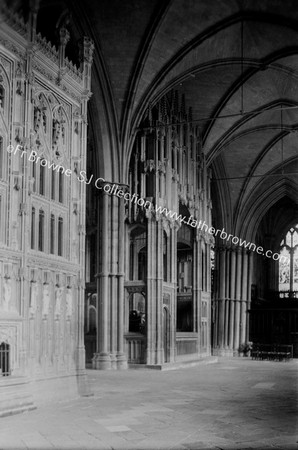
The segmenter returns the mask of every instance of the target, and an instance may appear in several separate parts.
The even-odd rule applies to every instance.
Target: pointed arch
[[[287,178],[286,179],[282,179],[270,184],[268,188],[263,190],[263,192],[256,197],[255,192],[260,192],[260,190],[255,188],[247,202],[248,206],[244,210],[241,215],[243,219],[241,221],[241,217],[238,217],[238,221],[235,228],[235,234],[250,240],[253,242],[259,225],[262,219],[269,209],[279,200],[285,196],[287,196],[296,202],[298,197],[298,188],[295,182]],[[264,182],[259,183],[263,184]]]

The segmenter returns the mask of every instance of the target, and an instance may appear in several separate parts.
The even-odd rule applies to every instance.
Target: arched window
[[[39,219],[38,238],[38,250],[40,251],[44,251],[44,212],[45,211],[41,210],[39,212]]]
[[[40,169],[39,178],[39,193],[42,195],[46,194],[45,193],[45,169],[44,165],[41,164],[40,163],[39,171]],[[45,161],[44,158],[41,162],[44,164],[43,161]]]
[[[32,185],[33,192],[36,192],[36,164],[34,163],[32,163],[32,173],[33,183],[33,187]]]
[[[0,87],[0,108],[4,109],[5,101],[5,90],[3,86],[1,84]]]
[[[193,234],[191,229],[186,225],[184,223],[178,231],[177,240],[177,316],[176,331],[181,332],[191,332],[196,331],[196,321],[194,320],[196,315],[196,305],[195,298],[193,294]]]
[[[34,249],[35,247],[35,209],[36,208],[32,207],[31,216],[31,249]]]
[[[163,235],[163,278],[165,282],[167,282],[169,278],[169,268],[170,270],[168,259],[168,238],[166,232],[164,232]]]
[[[10,367],[10,347],[8,343],[2,342],[0,345],[0,372],[2,375],[3,376],[8,376],[11,374]]]
[[[138,228],[131,231],[130,242],[130,272],[129,270],[130,276],[130,280],[141,280],[145,281],[147,278],[147,247],[146,234],[143,228]]]
[[[55,200],[56,189],[55,188],[56,177],[56,173],[53,169],[52,171],[51,178],[51,199],[54,200]]]
[[[50,223],[50,253],[53,254],[55,253],[55,218],[54,214],[51,214]]]
[[[286,297],[297,297],[298,291],[298,224],[288,231],[282,240],[280,246],[279,274],[279,289],[281,296]]]
[[[172,169],[175,169],[175,147],[173,142],[172,145]]]
[[[145,281],[147,276],[147,247],[144,247],[139,251],[138,256],[138,278],[136,279]]]
[[[59,217],[58,222],[58,256],[63,256],[63,218],[61,217]]]
[[[59,171],[59,202],[62,203],[63,203],[63,179],[64,175],[63,175],[62,171]]]

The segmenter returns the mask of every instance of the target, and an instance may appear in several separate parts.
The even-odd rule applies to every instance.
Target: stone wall
[[[81,65],[77,69],[65,56],[65,48],[69,39],[69,32],[61,27],[58,49],[35,32],[36,11],[31,10],[27,24],[6,9],[1,9],[0,54],[0,132],[1,138],[0,167],[0,210],[1,214],[0,235],[0,341],[9,344],[10,374],[7,378],[18,376],[28,377],[32,380],[47,380],[54,377],[76,376],[84,371],[85,362],[83,337],[85,214],[85,184],[79,181],[80,171],[85,171],[86,161],[87,102],[90,96],[90,68],[92,60],[93,43],[85,37],[81,43]]]

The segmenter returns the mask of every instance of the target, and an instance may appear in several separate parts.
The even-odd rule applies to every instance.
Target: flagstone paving
[[[298,406],[297,372],[298,360],[283,362],[253,361],[248,358],[235,358],[233,359],[219,359],[219,363],[169,371],[142,370],[114,371],[107,372],[88,370],[88,376],[93,396],[75,399],[44,406],[30,412],[0,419],[0,449],[30,449],[34,450],[49,449],[147,450],[156,449],[189,450],[218,449],[298,450]]]

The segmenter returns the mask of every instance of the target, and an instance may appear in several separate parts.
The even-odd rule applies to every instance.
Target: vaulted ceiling
[[[204,149],[208,163],[213,169],[215,200],[215,215],[222,224],[237,232],[255,232],[256,220],[252,226],[252,217],[261,216],[279,200],[290,197],[292,208],[297,210],[298,186],[298,4],[295,0],[105,0],[71,1],[41,0],[38,26],[46,32],[64,17],[67,10],[71,13],[68,23],[74,38],[87,34],[95,41],[95,52],[92,83],[93,97],[90,104],[90,122],[96,142],[100,174],[121,181],[126,171],[135,133],[149,102],[153,103],[172,87],[185,95],[187,104],[193,108],[193,118],[200,127]],[[17,0],[14,8],[20,8]]]

